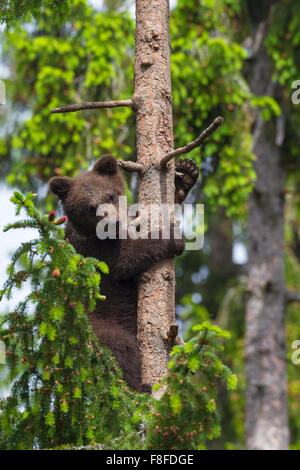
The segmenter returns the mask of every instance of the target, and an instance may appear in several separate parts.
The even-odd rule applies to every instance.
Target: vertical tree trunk
[[[174,165],[172,161],[167,170],[159,170],[160,159],[173,148],[172,103],[170,60],[169,0],[136,0],[136,33],[135,86],[134,101],[137,113],[136,120],[137,142],[137,162],[145,165],[146,169],[145,173],[139,177],[139,203],[146,205],[167,203],[171,205],[174,201]],[[138,304],[138,333],[141,357],[141,372],[142,380],[146,391],[147,384],[152,385],[160,380],[167,370],[169,347],[165,341],[165,337],[170,326],[175,321],[174,300],[175,289],[174,260],[164,260],[142,275],[139,283]]]
[[[246,373],[247,379],[246,402],[246,419],[247,449],[287,449],[289,442],[287,396],[285,329],[285,290],[284,267],[284,192],[285,183],[284,172],[280,162],[281,151],[275,142],[275,132],[273,123],[263,121],[259,115],[255,124],[253,153],[257,156],[255,167],[257,175],[255,187],[250,199],[249,226],[249,260],[248,297],[246,313]],[[269,0],[259,8],[255,7],[255,19],[252,15],[253,45],[259,40],[259,44],[252,61],[250,84],[253,94],[274,96],[274,86],[272,82],[273,66],[271,59],[268,55],[264,43],[268,28]]]

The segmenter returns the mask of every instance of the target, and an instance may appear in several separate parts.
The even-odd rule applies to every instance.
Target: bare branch
[[[300,292],[291,290],[286,290],[285,295],[286,302],[289,304],[289,303],[296,302],[300,302]]]
[[[81,111],[79,110],[96,109],[110,108],[119,107],[132,107],[133,103],[134,102],[131,99],[127,100],[112,101],[98,102],[85,102],[76,104],[68,105],[57,108],[54,109],[50,111],[50,114],[57,113],[63,113]]]
[[[204,131],[202,133],[196,140],[191,142],[187,144],[183,147],[173,150],[175,151],[170,152],[163,157],[160,163],[161,168],[165,167],[170,160],[180,155],[188,153],[194,149],[199,146],[223,123],[224,119],[221,117],[217,117],[211,125]]]
[[[118,163],[121,168],[125,171],[130,173],[135,172],[142,174],[145,170],[144,165],[143,165],[140,163],[134,162],[132,161],[118,160]]]

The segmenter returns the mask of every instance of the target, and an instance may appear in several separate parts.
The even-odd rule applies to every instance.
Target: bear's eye
[[[109,201],[114,204],[117,202],[117,198],[114,194],[110,194],[112,195],[109,195]]]
[[[94,206],[88,206],[87,211],[88,214],[91,215],[96,215],[96,209],[98,209]]]

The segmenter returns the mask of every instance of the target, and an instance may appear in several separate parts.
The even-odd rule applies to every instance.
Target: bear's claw
[[[199,174],[199,168],[193,160],[189,159],[181,159],[176,162],[175,169],[176,167],[175,188],[175,203],[182,203],[186,197],[188,193],[195,184],[198,178]]]

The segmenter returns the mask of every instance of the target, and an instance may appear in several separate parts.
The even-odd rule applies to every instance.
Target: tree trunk
[[[139,188],[138,192],[139,202],[147,207],[151,204],[174,203],[174,165],[173,160],[165,171],[159,169],[160,161],[164,155],[173,149],[172,102],[170,60],[169,0],[136,0],[136,36],[135,83],[134,102],[136,106],[137,158],[138,163],[145,164],[146,171],[139,179]],[[167,371],[167,365],[169,358],[169,346],[165,340],[170,325],[175,323],[175,311],[174,307],[175,289],[174,261],[170,259],[160,262],[142,276],[139,283],[138,304],[138,331],[141,359],[141,376],[145,391],[148,386],[158,382]]]
[[[281,163],[281,148],[275,144],[275,127],[272,122],[264,122],[259,115],[255,123],[253,152],[256,156],[255,167],[257,178],[253,192],[250,198],[249,223],[249,255],[248,298],[246,310],[246,375],[247,379],[246,400],[246,435],[248,449],[274,450],[287,449],[289,444],[287,397],[285,319],[284,239],[284,194],[285,182],[284,173]],[[255,17],[252,15],[253,43],[258,47],[253,58],[250,73],[250,83],[252,92],[257,95],[274,96],[275,86],[272,82],[273,66],[271,59],[268,55],[264,43],[268,31],[269,0],[259,10],[256,5]]]

